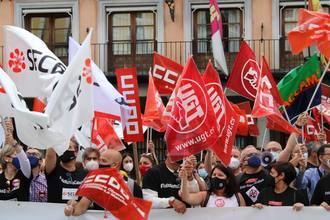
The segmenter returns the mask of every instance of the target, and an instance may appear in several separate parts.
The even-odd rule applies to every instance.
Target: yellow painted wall
[[[97,42],[97,33],[98,35],[97,28],[97,0],[79,0],[79,20],[80,18],[79,25],[80,25],[79,30],[79,39],[81,43],[87,35],[87,28],[93,28],[92,44]]]
[[[0,1],[0,46],[4,45],[3,44],[3,33],[2,26],[5,25],[13,25],[14,23],[14,2],[12,1],[6,0],[2,0],[4,1]]]

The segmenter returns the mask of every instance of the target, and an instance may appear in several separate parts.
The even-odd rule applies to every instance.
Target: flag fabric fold
[[[182,159],[190,155],[195,154],[213,145],[218,140],[219,133],[215,115],[212,105],[199,72],[191,56],[184,69],[180,79],[174,91],[173,107],[170,116],[165,135],[165,139],[167,144],[167,150],[171,159],[175,161]]]
[[[220,69],[224,74],[228,76],[229,72],[227,67],[226,60],[223,47],[222,38],[222,20],[220,11],[216,0],[210,0],[210,17],[212,40],[212,48],[215,66],[215,67]]]

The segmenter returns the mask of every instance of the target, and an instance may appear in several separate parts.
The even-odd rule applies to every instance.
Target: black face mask
[[[99,168],[111,168],[111,165],[107,165],[99,164]]]
[[[220,179],[216,177],[212,178],[211,177],[210,184],[210,188],[212,191],[216,190],[220,190],[224,188],[226,184],[226,180],[224,179]]]
[[[270,180],[269,185],[270,187],[274,188],[276,184],[275,177],[271,176],[270,175],[270,179],[269,182]]]
[[[76,156],[74,151],[71,151],[67,150],[60,156],[60,160],[64,163],[66,163],[76,159]]]

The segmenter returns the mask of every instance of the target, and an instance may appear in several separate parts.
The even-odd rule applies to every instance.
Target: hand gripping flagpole
[[[317,85],[310,101],[306,110],[306,112],[309,110],[314,98],[315,98],[315,96],[320,86],[323,79],[329,68],[330,64],[330,58],[323,72]]]

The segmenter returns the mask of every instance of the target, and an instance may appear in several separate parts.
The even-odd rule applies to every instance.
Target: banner
[[[237,105],[240,109],[244,111],[246,116],[248,128],[248,132],[250,136],[258,136],[260,134],[259,129],[257,125],[257,120],[253,118],[251,114],[252,111],[249,100],[245,102],[237,103]]]
[[[183,70],[183,66],[170,59],[155,52],[154,53],[154,59],[153,70],[152,75],[154,79],[154,82],[157,88],[159,93],[163,95],[170,95],[173,91],[175,87],[177,81]]]
[[[195,154],[213,145],[217,141],[219,134],[218,128],[214,111],[206,90],[202,79],[196,65],[191,57],[190,57],[184,69],[181,77],[174,91],[173,97],[175,97],[172,102],[173,108],[170,115],[170,119],[167,125],[165,136],[167,146],[167,150],[171,159],[175,161],[182,159],[192,154]]]
[[[1,102],[0,115],[2,117],[12,117],[13,115],[13,110],[11,104],[11,102],[7,94],[6,93],[5,89],[1,86],[1,82],[0,85],[0,104]],[[2,69],[0,66],[0,70],[1,74],[6,74]]]
[[[276,220],[280,219],[301,220],[309,220],[313,219],[322,220],[329,220],[330,214],[324,208],[315,206],[311,207],[305,207],[300,211],[293,211],[291,207],[268,207],[266,206],[261,210],[250,207],[226,208],[188,208],[184,215],[176,213],[173,209],[151,209],[148,220],[167,220],[171,219],[190,220],[212,220],[216,216],[221,216],[221,220],[232,220],[234,215],[235,220],[244,220],[248,219],[259,220]],[[109,212],[105,217],[104,211],[98,211],[88,210],[85,214],[78,216],[66,217],[63,210],[66,204],[46,203],[22,202],[12,201],[0,201],[0,211],[2,219],[7,220],[11,219],[16,220],[24,218],[24,220],[50,220],[61,220],[65,219],[76,220],[116,220]]]
[[[138,86],[136,68],[123,68],[119,69],[116,69],[116,74],[118,87],[118,91],[122,94],[124,98],[131,108],[130,113],[128,117],[126,125],[123,125],[124,131],[124,140],[127,142],[143,142],[144,136],[142,126],[142,119],[141,115],[140,102],[138,90]]]
[[[256,60],[255,54],[246,42],[243,40],[240,46],[240,50],[236,57],[233,68],[226,85],[229,88],[243,96],[249,99],[254,100],[257,92],[258,80],[260,76],[261,71],[259,65]]]
[[[59,79],[61,74],[65,73],[66,67],[62,61],[53,54],[42,40],[26,30],[15,26],[4,26],[4,61],[3,66],[5,71],[12,79],[15,83],[18,90],[22,95],[24,97],[49,97],[52,92],[53,86]]]
[[[210,0],[210,20],[211,26],[210,24],[211,29],[212,39],[212,48],[215,66],[217,68],[221,70],[224,74],[228,76],[229,72],[227,67],[226,60],[223,47],[222,38],[223,35],[222,30],[222,20],[220,11],[216,0]]]
[[[113,215],[122,220],[144,220],[148,219],[148,215],[152,206],[152,202],[138,198],[134,198],[122,176],[116,168],[109,168],[107,169],[99,169],[91,171],[88,173],[83,182],[77,190],[76,195],[80,196],[84,196],[96,203],[100,206],[104,208],[105,210],[110,211]]]
[[[210,147],[220,160],[226,165],[230,163],[232,148],[234,143],[239,120],[239,116],[238,116],[223,92],[220,79],[218,74],[214,68],[211,62],[209,62],[204,73],[203,78],[208,95],[212,104],[213,109],[215,114],[218,127],[220,133],[217,142]]]

